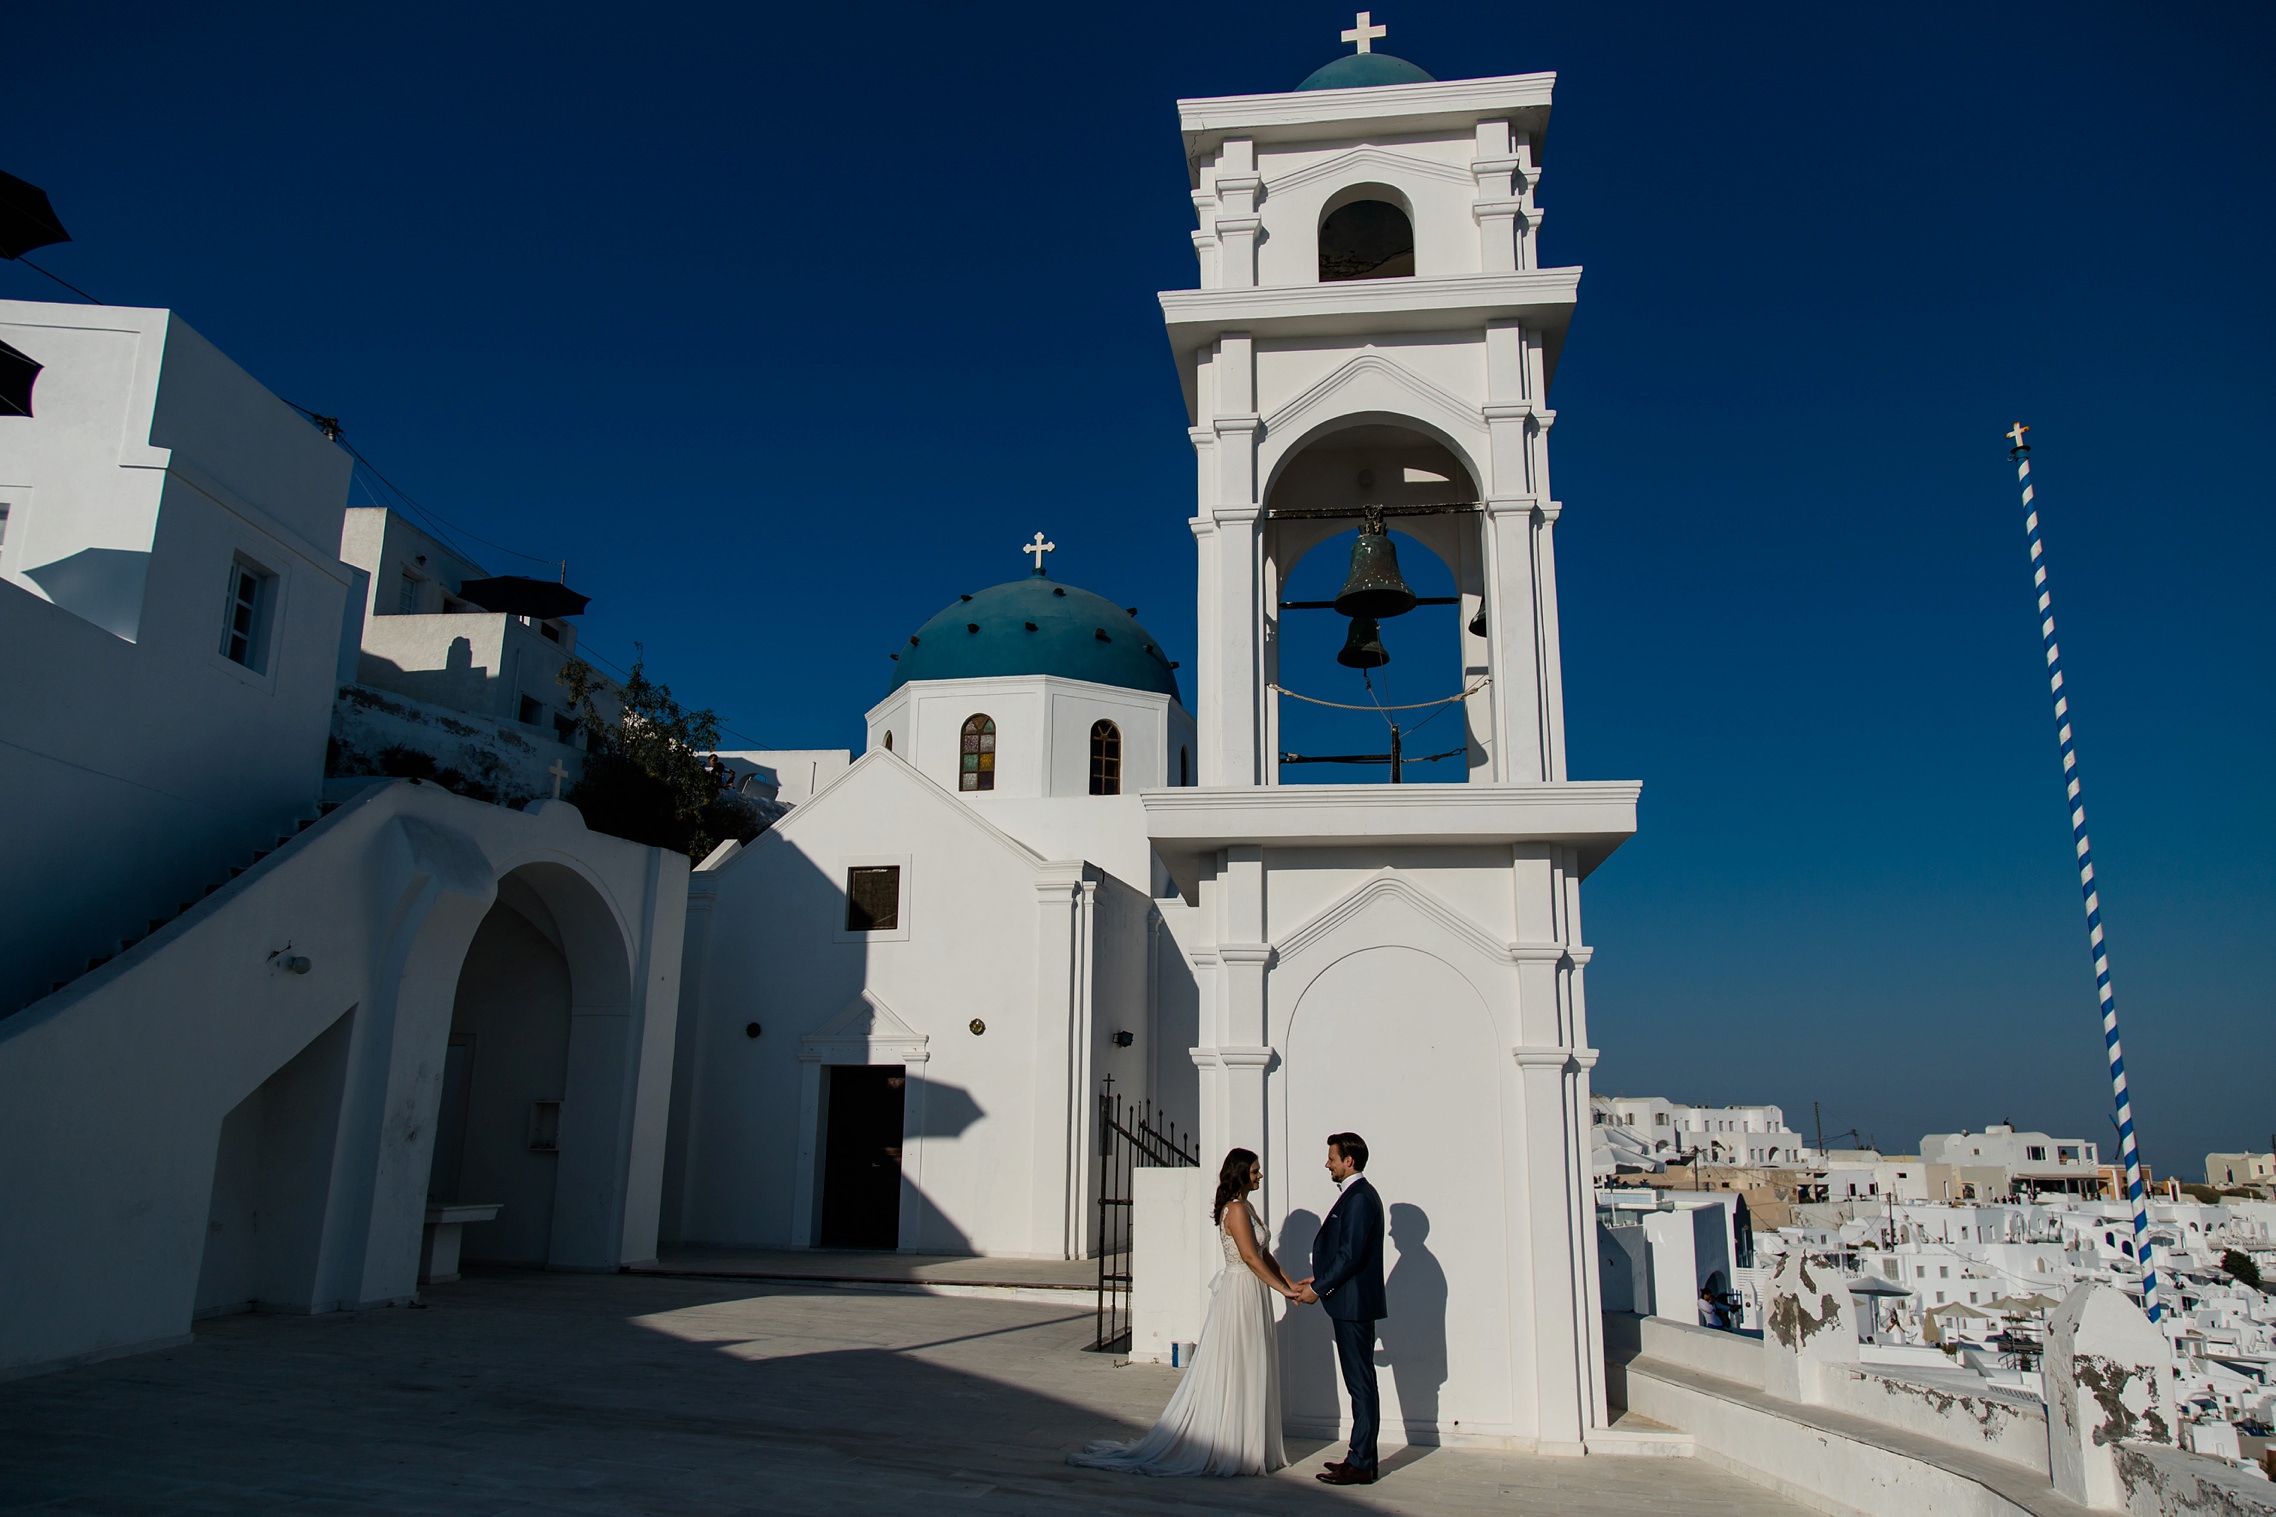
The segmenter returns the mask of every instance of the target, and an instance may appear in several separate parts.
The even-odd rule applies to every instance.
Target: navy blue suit
[[[1360,1470],[1376,1468],[1380,1405],[1374,1361],[1376,1323],[1387,1315],[1383,1265],[1384,1211],[1379,1197],[1364,1175],[1356,1175],[1343,1185],[1340,1197],[1324,1219],[1312,1247],[1313,1288],[1333,1324],[1339,1363],[1352,1405],[1353,1427],[1347,1463]]]

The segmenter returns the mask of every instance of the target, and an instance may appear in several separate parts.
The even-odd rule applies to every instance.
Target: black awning
[[[589,603],[589,598],[556,583],[520,576],[498,576],[464,581],[457,590],[460,595],[489,611],[543,619],[566,617],[581,614]]]

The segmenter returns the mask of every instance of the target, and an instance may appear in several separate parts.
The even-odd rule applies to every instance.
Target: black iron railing
[[[1180,1135],[1175,1125],[1148,1102],[1128,1103],[1112,1090],[1112,1076],[1105,1079],[1100,1097],[1099,1214],[1096,1352],[1126,1352],[1131,1336],[1130,1311],[1134,1169],[1198,1167],[1193,1134]]]

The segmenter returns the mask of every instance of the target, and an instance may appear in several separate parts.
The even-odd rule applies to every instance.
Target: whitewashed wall
[[[181,1341],[198,1309],[318,1311],[405,1301],[413,1296],[447,1041],[469,947],[500,895],[543,903],[568,970],[570,1031],[547,1263],[557,1268],[610,1269],[654,1255],[687,872],[683,857],[587,831],[573,807],[547,802],[520,813],[405,781],[369,790],[138,947],[0,1025],[0,1300],[0,1375]]]
[[[162,310],[0,301],[0,337],[42,363],[31,417],[0,418],[0,498],[10,509],[0,571],[0,704],[14,715],[0,754],[0,858],[0,1013],[13,1010],[167,916],[315,807],[351,573],[336,558],[350,459],[177,318]],[[263,658],[250,669],[222,656],[232,565],[240,556],[275,576]]]

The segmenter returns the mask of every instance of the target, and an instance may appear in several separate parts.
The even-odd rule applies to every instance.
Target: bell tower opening
[[[1481,563],[1475,488],[1464,462],[1430,434],[1392,421],[1370,421],[1330,431],[1305,447],[1280,470],[1268,492],[1265,538],[1270,583],[1279,585],[1267,647],[1274,687],[1271,748],[1280,784],[1451,783],[1466,781],[1486,757],[1471,729],[1479,717],[1462,697],[1486,666],[1485,638],[1471,627],[1480,607]]]
[[[1384,198],[1357,198],[1327,212],[1319,227],[1318,276],[1321,282],[1413,276],[1415,269],[1414,236],[1410,217],[1400,206]]]

